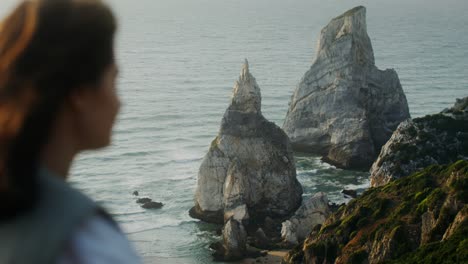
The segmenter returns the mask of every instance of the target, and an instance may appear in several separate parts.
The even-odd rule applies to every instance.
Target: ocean
[[[395,68],[407,97],[412,117],[435,113],[453,105],[455,98],[468,96],[468,0],[429,1],[425,0],[402,1],[304,0],[109,0],[119,20],[116,52],[121,71],[118,87],[123,103],[123,107],[116,125],[112,146],[102,151],[85,153],[79,156],[72,169],[71,183],[107,208],[120,224],[141,256],[149,263],[211,263],[209,244],[219,238],[214,232],[217,227],[188,217],[188,210],[192,207],[198,169],[212,139],[217,135],[222,117],[230,101],[233,86],[238,77],[244,58],[249,60],[251,73],[256,77],[262,93],[262,112],[266,118],[282,127],[291,96],[296,86],[313,61],[320,30],[334,17],[357,5],[366,5],[368,30],[373,46],[377,65],[380,69]],[[304,197],[320,191],[327,192],[331,201],[339,203],[347,201],[339,191],[346,188],[363,190],[369,186],[368,173],[342,170],[321,162],[318,157],[297,153],[296,158],[298,177],[304,188]],[[165,204],[161,210],[146,210],[141,208],[132,194],[137,189],[142,197],[148,197]],[[0,0],[0,16],[9,11],[15,0]]]

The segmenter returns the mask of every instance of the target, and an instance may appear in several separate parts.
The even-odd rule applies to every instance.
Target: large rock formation
[[[307,200],[305,200],[301,206],[290,219],[282,223],[282,228],[281,233],[283,241],[289,244],[295,245],[296,244],[303,241],[307,236],[315,225],[322,224],[328,217],[332,213],[331,209],[329,205],[328,199],[326,193],[320,192],[311,197]]]
[[[294,148],[301,151],[321,154],[325,160],[339,167],[354,169],[368,169],[379,153],[381,148],[390,137],[400,122],[410,117],[406,97],[402,89],[397,73],[392,69],[381,71],[375,65],[373,50],[367,33],[366,18],[366,9],[361,6],[355,8],[332,20],[321,32],[315,61],[310,69],[302,79],[292,97],[283,128],[290,138]]]
[[[299,206],[301,202],[302,188],[296,177],[296,172],[293,154],[288,137],[279,127],[265,119],[261,112],[261,100],[260,89],[254,77],[250,74],[247,60],[241,72],[240,77],[234,87],[232,101],[224,115],[219,133],[213,142],[200,167],[195,197],[195,207],[190,210],[191,216],[210,222],[222,223],[232,217],[244,224],[252,219],[262,221],[266,217],[283,217],[292,214]]]
[[[467,238],[468,234],[468,161],[461,160],[446,166],[434,165],[406,177],[391,182],[384,186],[369,189],[361,196],[351,201],[329,217],[321,227],[312,229],[311,233],[304,242],[293,249],[285,259],[285,263],[333,263],[338,264],[349,263],[466,263],[468,256]]]
[[[453,162],[460,159],[468,160],[468,97],[456,101],[454,107],[445,110],[438,114],[417,118],[403,122],[394,133],[391,138],[384,146],[378,158],[373,165],[371,169],[371,186],[375,187],[383,185],[392,180],[407,176],[421,169],[433,164],[445,164]]]

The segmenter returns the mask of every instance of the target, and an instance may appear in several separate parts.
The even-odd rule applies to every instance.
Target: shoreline
[[[289,251],[290,250],[283,249],[279,249],[281,250],[274,250],[268,251],[267,255],[265,256],[260,257],[256,258],[247,258],[241,261],[235,263],[242,264],[251,264],[255,263],[274,264],[279,264]]]
[[[254,258],[247,258],[239,261],[231,262],[216,262],[212,261],[212,263],[222,263],[245,264],[252,264],[256,263],[271,264],[277,264],[281,263],[282,259],[289,251],[285,249],[278,250],[274,250],[268,251],[267,255],[262,257]],[[175,264],[189,264],[191,263],[196,264],[197,262],[196,260],[185,258],[168,258],[153,256],[148,256],[146,257],[142,257],[142,262],[146,264],[168,263]]]

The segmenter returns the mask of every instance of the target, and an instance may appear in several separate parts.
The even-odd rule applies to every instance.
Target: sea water
[[[215,233],[217,227],[188,217],[188,210],[192,207],[198,169],[211,141],[217,134],[223,114],[229,104],[233,86],[239,74],[244,58],[249,59],[251,72],[256,78],[262,93],[262,112],[266,118],[282,126],[291,95],[303,75],[312,64],[320,30],[334,17],[357,5],[366,5],[368,31],[374,48],[376,63],[380,69],[393,68],[397,71],[407,97],[412,118],[438,112],[452,105],[457,97],[468,96],[468,0],[429,1],[425,0],[397,1],[309,0],[109,0],[119,20],[119,31],[117,37],[117,56],[121,71],[118,87],[124,105],[116,125],[112,146],[105,150],[82,154],[73,167],[71,182],[107,208],[121,225],[138,251],[148,263],[211,263],[209,244],[219,238]],[[368,173],[341,170],[320,161],[318,157],[297,153],[296,158],[297,172],[306,197],[320,191],[327,192],[331,201],[339,203],[347,201],[339,191],[346,188],[362,190],[369,186]],[[135,203],[136,197],[131,194],[137,189],[141,197],[148,197],[165,204],[161,210],[145,210]],[[0,0],[0,15],[7,13],[17,0]]]

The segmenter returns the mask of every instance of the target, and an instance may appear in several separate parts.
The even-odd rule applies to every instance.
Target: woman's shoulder
[[[99,214],[95,214],[79,226],[67,243],[63,252],[58,261],[59,264],[65,264],[112,263],[140,263],[142,262],[124,234],[109,220]]]

